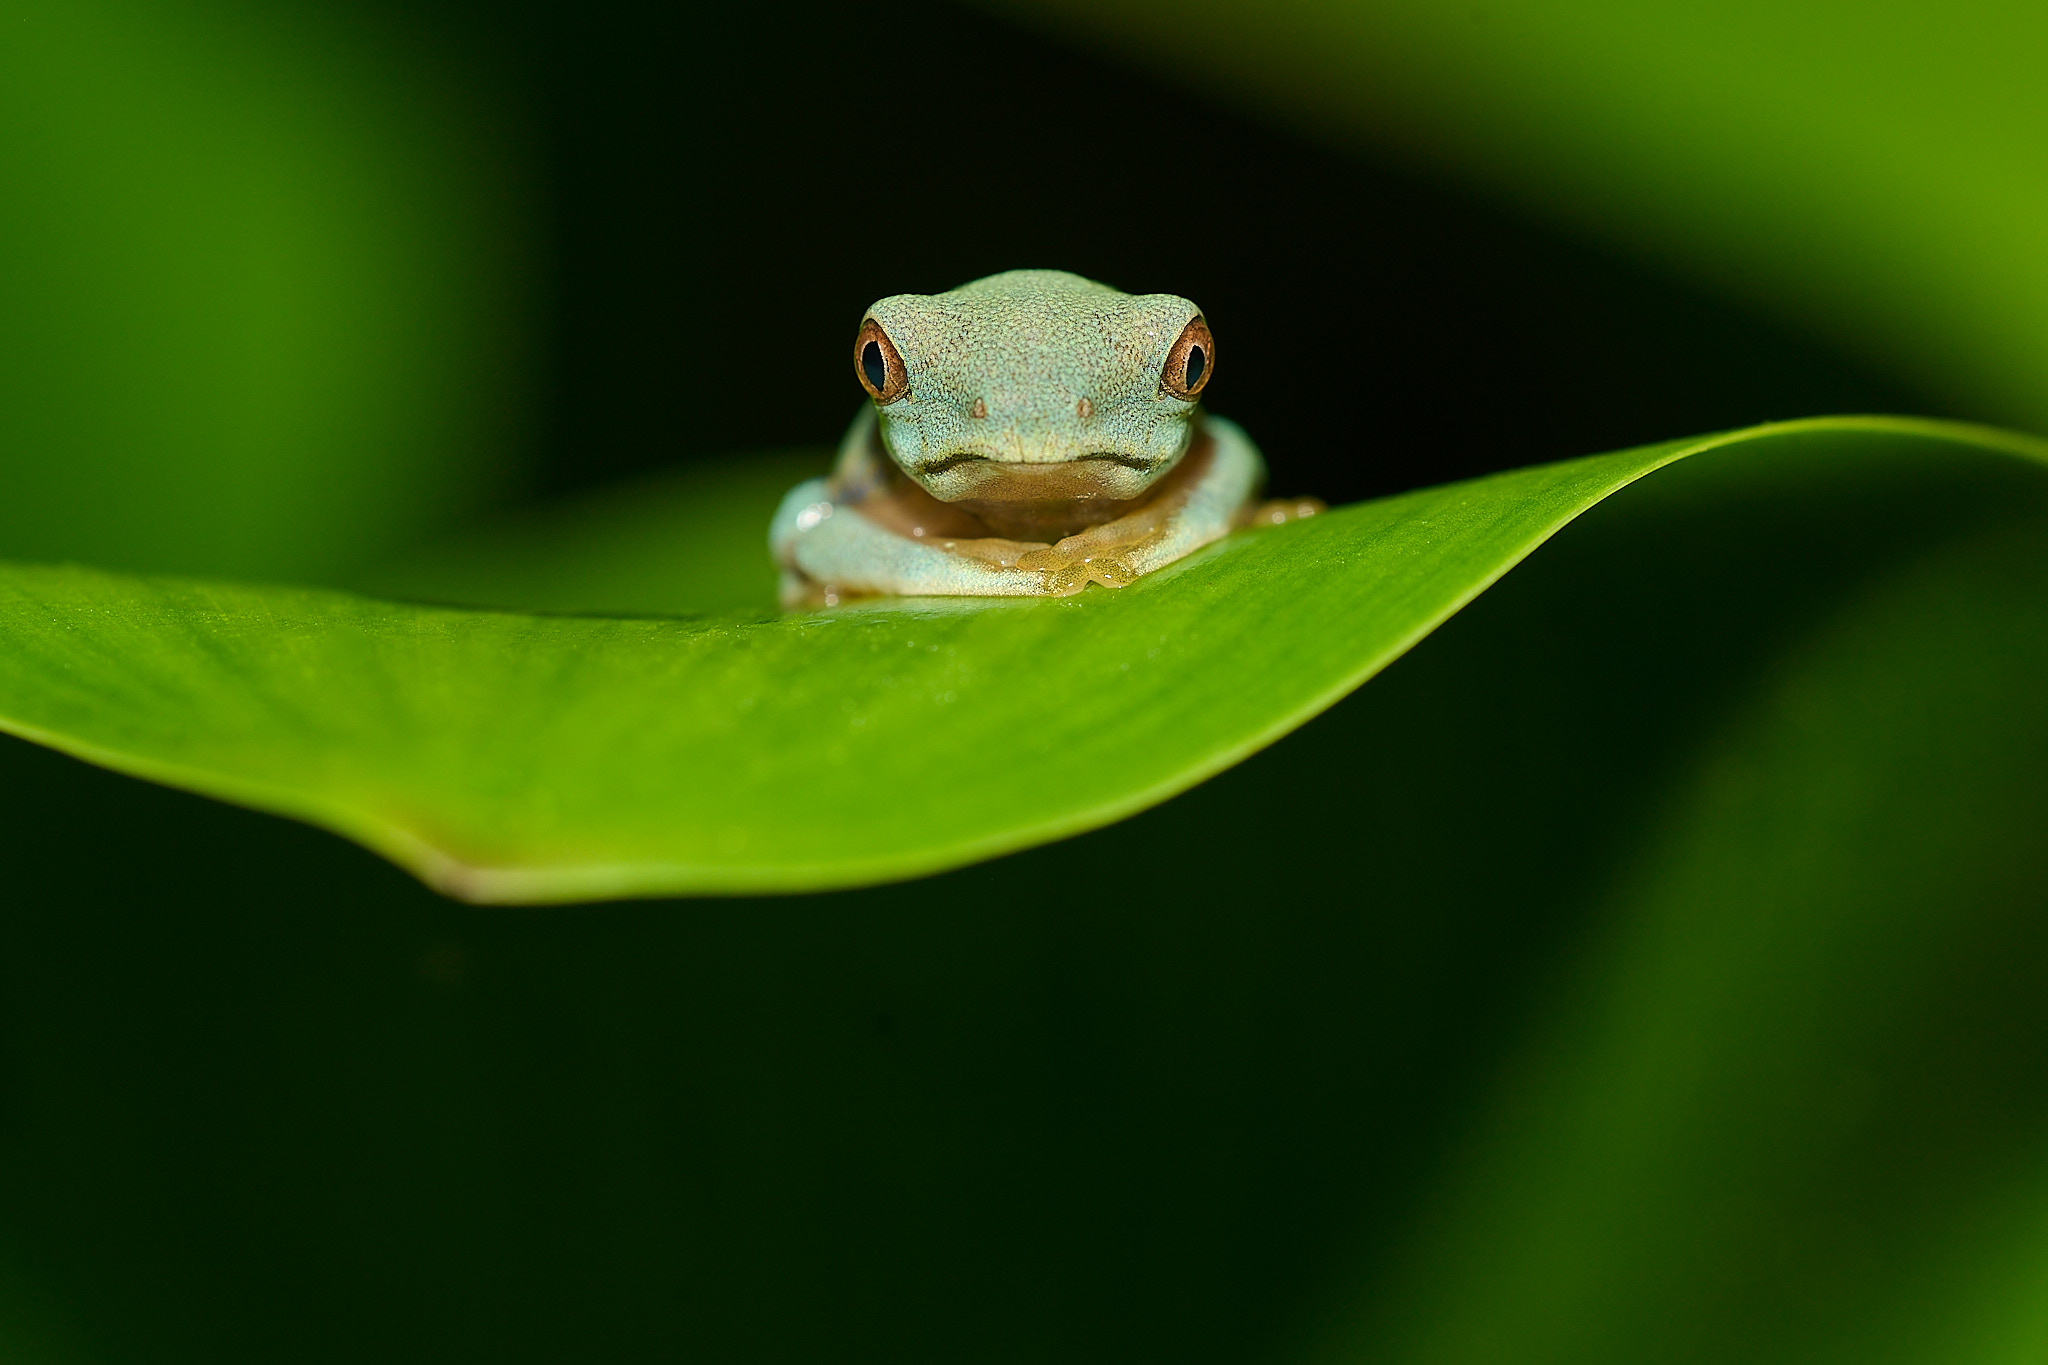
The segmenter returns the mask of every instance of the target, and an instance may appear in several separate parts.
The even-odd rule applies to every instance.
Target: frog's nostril
[[[1094,408],[1089,398],[1082,396],[1076,406],[1077,415],[1081,421],[1086,421],[1093,417]]]
[[[985,419],[987,415],[987,408],[984,399],[977,398],[974,403],[969,413],[970,417],[976,419]]]

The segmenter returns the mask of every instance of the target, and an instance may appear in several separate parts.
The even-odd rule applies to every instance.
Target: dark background
[[[1335,501],[1765,420],[1847,411],[1949,412],[1938,398],[1669,277],[1578,245],[1441,185],[1265,125],[1192,89],[1163,84],[996,19],[946,5],[666,6],[621,1],[544,5],[489,22],[516,54],[546,154],[545,191],[553,224],[542,489],[552,494],[710,454],[834,441],[860,400],[847,353],[864,306],[887,293],[939,291],[1004,268],[1061,267],[1134,292],[1180,292],[1207,311],[1222,355],[1209,403],[1244,426],[1268,453],[1276,492],[1313,492]]]
[[[1542,1014],[1545,971],[1581,946],[1614,852],[1639,837],[1670,770],[1782,647],[1835,610],[1873,560],[1909,554],[1942,529],[1920,499],[1893,525],[1829,487],[1787,502],[1751,543],[1728,544],[1729,507],[1709,499],[1624,523],[1597,512],[1351,700],[1262,755],[1154,811],[1092,835],[908,885],[800,898],[533,908],[458,906],[341,839],[0,741],[0,849],[22,870],[0,920],[0,1264],[89,1358],[146,1360],[1234,1361],[1292,1357],[1371,1277],[1435,1186],[1444,1152]],[[1342,499],[1774,417],[1943,405],[1777,325],[1406,174],[1296,137],[980,15],[930,6],[551,6],[436,11],[448,42],[504,55],[540,138],[553,242],[540,491],[556,495],[701,456],[834,439],[858,403],[846,341],[869,300],[1034,264],[1196,299],[1223,347],[1213,401],[1265,446],[1279,488]],[[1954,1042],[2015,1094],[2036,1093],[2045,1024],[2036,1004]],[[2043,922],[2033,902],[1954,930],[1975,961],[2036,961]],[[1943,1147],[1887,1122],[1860,1159],[1881,1172],[1944,1166]],[[1992,1132],[1927,1074],[1901,1066],[1899,1111]],[[1801,1281],[1705,1305],[1767,1337],[1776,1300],[1828,1301]],[[1797,1197],[1854,1204],[1865,1168],[1836,1162]],[[1986,997],[1977,974],[1944,981],[1964,1001]]]

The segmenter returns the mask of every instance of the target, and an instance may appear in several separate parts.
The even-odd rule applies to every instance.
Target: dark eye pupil
[[[862,348],[861,361],[863,372],[871,388],[879,392],[884,388],[887,377],[887,370],[885,361],[879,345],[871,340]]]
[[[1186,387],[1192,389],[1199,385],[1206,366],[1206,359],[1202,347],[1196,346],[1189,349],[1186,364]]]

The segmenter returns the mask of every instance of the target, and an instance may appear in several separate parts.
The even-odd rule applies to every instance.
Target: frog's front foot
[[[1125,518],[1062,539],[1052,545],[1035,548],[1019,556],[1018,567],[1043,573],[1045,596],[1067,596],[1081,591],[1091,582],[1110,588],[1123,588],[1136,580],[1143,571],[1138,565],[1137,554],[1164,535],[1164,524],[1153,524],[1160,519],[1147,518],[1142,526],[1124,526]]]

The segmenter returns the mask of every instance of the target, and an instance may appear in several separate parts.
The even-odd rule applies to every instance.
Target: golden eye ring
[[[1215,349],[1213,337],[1204,319],[1198,314],[1184,328],[1169,351],[1161,372],[1161,385],[1164,392],[1184,401],[1194,401],[1214,373]]]
[[[908,387],[907,372],[899,352],[880,323],[871,316],[863,321],[856,337],[854,352],[855,372],[863,388],[878,405],[887,405],[904,396]]]

